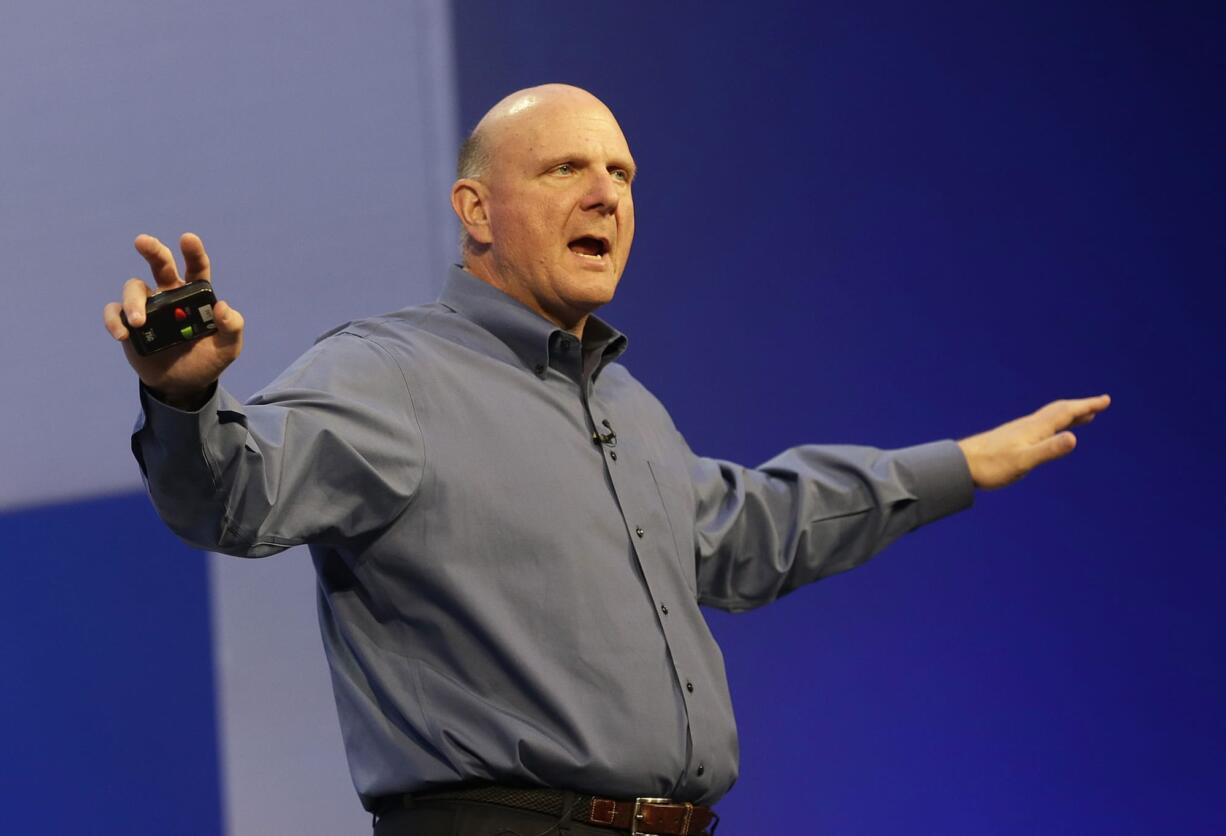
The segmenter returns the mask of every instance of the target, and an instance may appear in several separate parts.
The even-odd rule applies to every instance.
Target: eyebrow
[[[592,165],[592,160],[588,155],[580,153],[560,153],[551,157],[545,158],[543,162],[543,170],[547,171],[559,165],[566,163],[580,163],[584,165]],[[625,161],[611,160],[607,165],[625,170],[631,181],[638,176],[638,166],[632,161]]]

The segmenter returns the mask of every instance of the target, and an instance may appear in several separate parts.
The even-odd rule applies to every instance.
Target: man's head
[[[452,189],[452,204],[465,230],[464,265],[471,272],[566,329],[579,333],[588,313],[611,299],[624,268],[633,240],[634,220],[631,184],[636,169],[623,133],[609,109],[591,94],[574,86],[551,84],[515,92],[494,106],[481,120],[461,150],[457,180]]]

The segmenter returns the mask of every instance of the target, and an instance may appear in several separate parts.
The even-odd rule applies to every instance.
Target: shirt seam
[[[417,431],[417,436],[420,441],[422,460],[420,470],[406,502],[397,512],[396,518],[407,512],[418,496],[421,487],[424,483],[430,466],[429,446],[419,418],[411,386],[404,368],[394,354],[373,335],[369,336],[346,330],[342,331],[367,342],[379,350],[395,367],[399,373],[404,387],[404,393],[409,414]],[[364,552],[355,564],[355,568],[365,562],[368,553]],[[432,311],[431,318],[435,315]]]

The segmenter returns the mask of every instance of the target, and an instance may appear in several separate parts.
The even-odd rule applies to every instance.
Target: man
[[[894,451],[857,447],[799,447],[754,470],[692,454],[660,404],[617,362],[626,339],[592,313],[612,298],[634,239],[634,160],[612,113],[589,93],[560,84],[512,93],[482,119],[463,149],[451,203],[464,229],[464,269],[454,268],[437,303],[343,326],[326,336],[245,406],[216,383],[242,349],[243,317],[223,301],[216,304],[217,335],[151,358],[133,352],[119,314],[140,326],[151,287],[133,278],[103,316],[142,381],[142,416],[132,440],[153,500],[167,525],[195,546],[256,557],[308,542],[320,580],[320,619],[353,781],[380,834],[703,833],[715,819],[709,809],[737,777],[736,734],[722,661],[698,606],[743,609],[765,603],[811,580],[856,566],[906,531],[970,505],[972,490],[1002,486],[1074,448],[1070,428],[1107,407],[1107,397],[1059,402],[982,435]],[[135,240],[162,290],[181,284],[172,251],[150,236]],[[211,280],[208,258],[199,237],[181,237],[187,280]]]

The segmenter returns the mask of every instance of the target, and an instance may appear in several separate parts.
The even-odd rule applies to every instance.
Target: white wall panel
[[[103,4],[14,0],[0,12],[0,273],[6,304],[5,328],[0,329],[0,509],[139,487],[139,476],[125,440],[136,411],[135,382],[118,348],[101,327],[101,308],[130,276],[147,274],[130,241],[143,231],[173,242],[186,229],[202,235],[213,259],[216,289],[248,317],[245,353],[225,382],[239,396],[251,394],[335,322],[431,299],[455,247],[446,195],[456,143],[447,0],[421,0],[400,4],[222,0],[212,3],[124,0]]]
[[[339,3],[274,0],[116,0],[105,5],[46,0],[9,0],[0,13],[0,248],[6,316],[0,335],[0,510],[141,487],[127,439],[136,410],[136,384],[118,347],[101,328],[101,308],[131,275],[147,275],[130,241],[143,231],[173,242],[183,230],[201,234],[211,254],[217,291],[243,312],[248,322],[247,348],[223,381],[240,398],[255,391],[335,323],[432,299],[456,245],[447,199],[456,142],[449,12],[447,0]],[[230,834],[363,832],[369,826],[347,776],[315,616],[313,575],[306,552],[299,550],[257,564],[216,556],[211,566],[225,817]]]
[[[226,832],[231,836],[263,836],[280,833],[327,836],[368,832],[371,817],[362,810],[348,773],[314,607],[315,575],[305,547],[278,556],[261,560],[241,560],[213,554],[210,565],[222,791]]]

